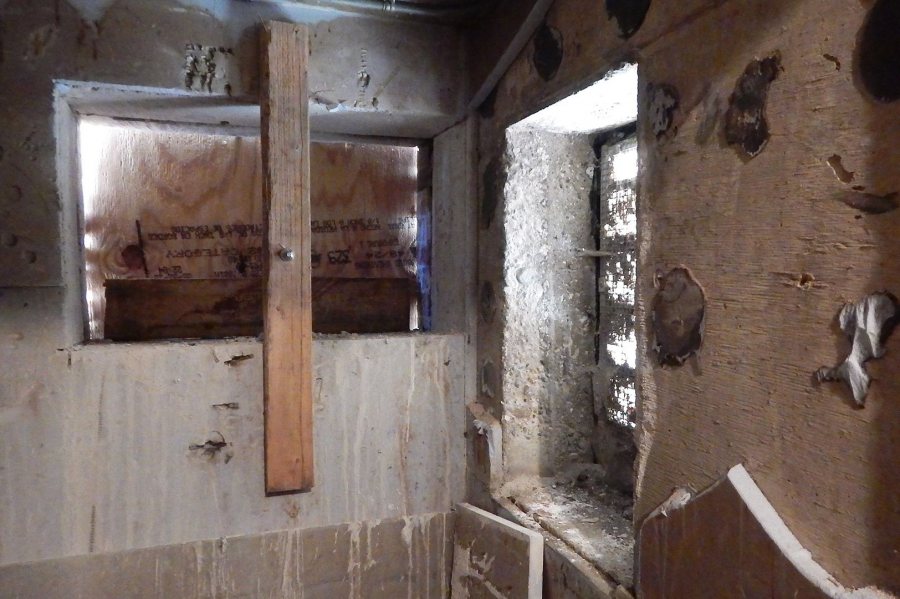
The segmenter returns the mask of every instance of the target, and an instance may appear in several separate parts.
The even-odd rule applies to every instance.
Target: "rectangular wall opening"
[[[508,498],[622,585],[632,587],[633,541],[631,526],[634,480],[635,376],[634,298],[636,278],[636,187],[638,160],[635,132],[638,82],[636,65],[626,65],[584,89],[509,127],[506,132],[506,181],[504,189],[504,304],[506,308],[503,348],[504,449]]]
[[[219,338],[262,333],[262,181],[259,135],[253,130],[156,123],[85,116],[78,121],[86,336],[88,340],[133,341],[178,338]],[[314,331],[322,333],[367,333],[411,331],[420,328],[427,294],[430,201],[419,180],[421,153],[419,143],[349,138],[311,141],[312,277]]]

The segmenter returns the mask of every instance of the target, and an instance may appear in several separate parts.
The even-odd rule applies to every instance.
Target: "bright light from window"
[[[537,129],[543,131],[559,133],[589,133],[618,127],[633,122],[637,119],[637,94],[638,86],[637,65],[631,64],[609,74],[605,78],[578,92],[534,114],[510,128]]]
[[[612,161],[612,178],[618,182],[636,179],[638,172],[638,160],[637,147],[633,146],[615,155]]]

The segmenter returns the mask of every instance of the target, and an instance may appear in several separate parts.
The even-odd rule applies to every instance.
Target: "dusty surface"
[[[53,107],[54,79],[153,87],[167,92],[217,98],[219,102],[255,102],[258,77],[257,34],[259,23],[268,19],[308,23],[310,27],[309,89],[312,96],[310,112],[314,131],[429,137],[451,125],[461,102],[460,34],[448,27],[346,17],[326,10],[281,4],[210,0],[6,0],[0,3],[3,30],[0,48],[0,103],[3,107],[5,126],[0,134],[0,241],[0,286],[58,286],[64,279],[60,248],[60,211],[75,207],[60,205],[57,192]]]
[[[591,375],[594,365],[595,261],[580,256],[581,250],[593,246],[589,195],[594,155],[587,137],[547,133],[515,128],[508,131],[507,175],[505,189],[504,226],[508,242],[505,263],[504,291],[506,308],[503,353],[504,440],[506,469],[511,474],[547,474],[572,461],[589,461],[593,413]]]
[[[159,598],[214,597],[225,599],[265,597],[316,599],[442,599],[448,596],[454,514],[440,513],[412,517],[300,530],[296,529],[253,535],[229,537],[122,552],[82,556],[0,567],[0,586],[3,596],[24,599],[95,599],[101,597]]]
[[[571,475],[552,478],[521,479],[513,482],[503,489],[503,494],[547,531],[551,532],[598,569],[626,587],[631,587],[633,583],[634,544],[631,520],[632,499],[608,488],[596,474],[597,466],[587,465],[580,470],[573,468]]]
[[[390,518],[447,511],[464,497],[465,483],[463,339],[461,335],[387,335],[319,337],[313,343],[314,443],[316,481],[312,493],[265,497],[263,475],[262,345],[255,341],[99,345],[61,349],[39,338],[53,328],[39,318],[42,307],[23,295],[0,290],[0,312],[14,322],[32,321],[30,328],[0,322],[0,360],[10,368],[0,380],[0,496],[0,564],[187,542],[199,539]],[[33,364],[47,364],[38,377]]]
[[[894,258],[900,212],[865,213],[841,201],[852,190],[835,176],[826,160],[838,154],[858,191],[884,197],[899,191],[900,103],[875,102],[855,81],[854,55],[869,9],[887,2],[739,0],[694,0],[652,3],[643,23],[627,43],[596,1],[562,0],[553,4],[546,21],[562,33],[564,58],[553,81],[543,82],[525,55],[513,64],[497,91],[494,116],[480,120],[480,170],[501,153],[504,130],[513,122],[617,67],[623,58],[639,52],[641,104],[638,129],[641,167],[638,204],[639,252],[637,302],[639,452],[636,516],[646,515],[680,485],[700,489],[721,477],[733,463],[744,463],[791,530],[819,563],[847,588],[875,585],[900,590],[900,514],[898,510],[900,414],[895,399],[900,392],[894,353],[900,350],[897,334],[887,340],[885,357],[865,365],[873,379],[864,410],[855,409],[842,385],[818,385],[812,373],[822,365],[833,366],[847,348],[836,318],[840,306],[878,291],[900,289],[900,263]],[[706,291],[705,336],[700,359],[676,370],[657,366],[649,333],[654,272],[687,266]],[[730,95],[749,64],[780,51],[783,70],[769,88],[765,106],[770,140],[749,162],[725,144],[723,126]],[[669,133],[658,139],[648,115],[647,84],[671,84],[680,94]],[[479,274],[499,290],[507,241],[496,226],[481,231]],[[479,359],[497,362],[501,338],[493,324],[479,331]],[[880,37],[890,48],[897,36]],[[501,396],[481,400],[498,405]]]

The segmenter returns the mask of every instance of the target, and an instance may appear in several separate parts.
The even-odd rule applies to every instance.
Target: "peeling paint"
[[[615,19],[616,21],[622,38],[627,39],[636,33],[642,25],[645,19],[651,4],[651,0],[606,0],[606,11],[609,19]]]
[[[535,34],[534,43],[533,64],[540,77],[545,81],[551,80],[556,74],[562,62],[564,53],[562,34],[556,29],[544,22]]]
[[[225,361],[224,364],[230,366],[236,366],[243,362],[254,358],[254,354],[250,353],[251,354],[239,354],[235,355],[230,359]]]
[[[666,135],[672,128],[674,120],[674,114],[679,105],[679,97],[677,89],[673,86],[668,84],[648,84],[648,111],[652,132],[659,139]],[[677,132],[677,128],[673,133]]]
[[[725,116],[725,138],[727,143],[736,147],[739,153],[746,158],[751,158],[759,154],[765,146],[769,138],[769,130],[765,112],[769,87],[782,69],[780,53],[776,51],[765,59],[751,61],[738,81],[734,90],[730,97],[729,106]]]
[[[851,352],[841,364],[834,368],[822,367],[816,373],[816,377],[819,382],[828,381],[843,381],[850,386],[856,406],[863,408],[870,384],[870,378],[864,366],[868,360],[882,357],[885,352],[885,342],[895,327],[898,317],[898,305],[896,297],[886,292],[879,292],[868,296],[856,303],[845,304],[839,314],[840,328],[852,342]]]
[[[656,283],[659,290],[653,301],[652,308],[652,325],[655,338],[655,347],[660,365],[677,366],[682,364],[692,355],[698,352],[702,342],[705,313],[705,294],[688,269],[683,267],[673,269],[663,276],[657,275]]]

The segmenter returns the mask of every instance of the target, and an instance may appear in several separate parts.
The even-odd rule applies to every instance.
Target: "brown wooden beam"
[[[265,234],[264,239],[264,359],[266,492],[270,494],[311,490],[314,482],[312,408],[312,340],[308,97],[306,79],[308,52],[308,32],[303,26],[269,21],[262,28],[260,99]]]

